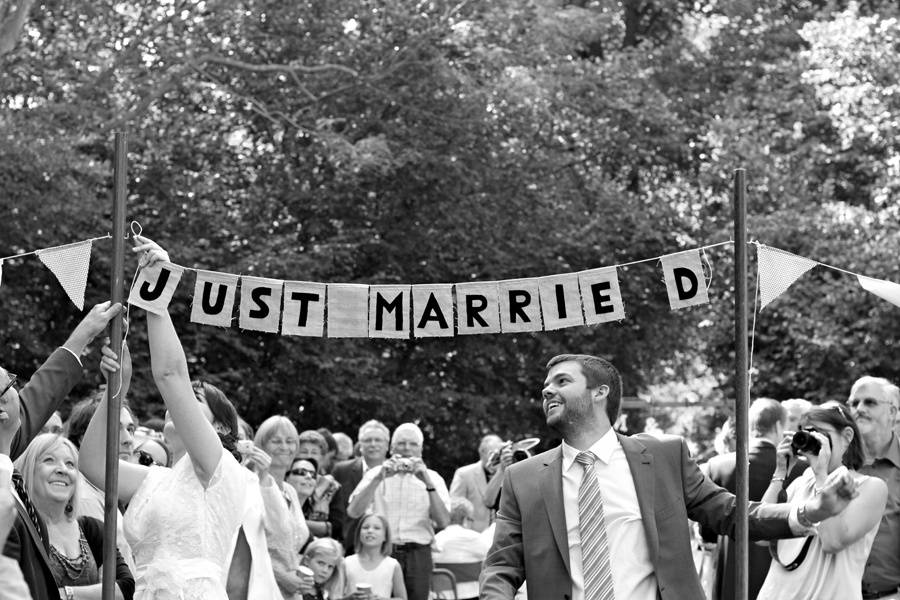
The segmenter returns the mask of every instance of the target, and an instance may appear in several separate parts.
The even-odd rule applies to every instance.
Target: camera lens
[[[797,431],[792,438],[791,446],[794,453],[797,454],[802,451],[811,454],[818,455],[821,449],[821,444],[810,432],[804,431]]]
[[[154,466],[154,461],[152,455],[144,451],[140,450],[138,453],[138,464],[145,466]]]

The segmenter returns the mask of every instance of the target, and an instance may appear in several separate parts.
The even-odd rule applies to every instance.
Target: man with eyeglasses
[[[416,424],[408,422],[400,425],[394,430],[391,441],[392,456],[381,465],[368,471],[351,495],[347,510],[348,515],[359,519],[367,514],[378,513],[385,517],[389,525],[393,543],[392,557],[401,564],[408,600],[428,600],[433,566],[431,548],[436,531],[449,525],[450,496],[445,483],[439,474],[428,468],[422,458],[424,434]]]
[[[22,453],[81,377],[82,369],[80,357],[90,342],[106,328],[109,321],[121,313],[123,305],[107,301],[94,306],[72,332],[62,347],[56,349],[20,390],[16,389],[17,377],[0,366],[0,453],[14,459]],[[3,554],[18,561],[33,600],[57,599],[59,595],[53,574],[38,545],[48,538],[47,530],[30,501],[19,474],[15,473],[12,481],[16,492],[18,518],[3,549]]]
[[[329,521],[332,527],[332,537],[343,543],[347,555],[354,553],[354,534],[359,520],[346,515],[350,496],[367,471],[383,464],[386,459],[389,446],[390,430],[378,420],[369,420],[359,427],[358,436],[361,456],[337,463],[332,471],[332,475],[341,486],[332,498],[329,509]]]
[[[867,562],[862,582],[863,600],[882,599],[900,599],[898,588],[900,584],[900,441],[893,429],[900,404],[900,389],[885,378],[865,376],[856,381],[851,388],[848,402],[862,437],[866,452],[865,464],[858,470],[862,473],[879,477],[887,483],[888,489],[887,505]]]

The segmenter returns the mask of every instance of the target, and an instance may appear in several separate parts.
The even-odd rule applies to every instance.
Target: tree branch
[[[334,70],[340,71],[356,77],[358,76],[358,72],[351,68],[340,65],[328,63],[319,65],[308,66],[294,63],[288,64],[256,64],[221,56],[216,54],[204,54],[193,61],[197,63],[205,63],[218,64],[250,71],[255,72],[319,73]]]

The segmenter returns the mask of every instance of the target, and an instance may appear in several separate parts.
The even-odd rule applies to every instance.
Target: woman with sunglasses
[[[784,479],[798,456],[802,456],[811,466],[787,488],[787,501],[791,502],[815,496],[829,474],[839,469],[848,469],[857,484],[858,494],[840,514],[810,526],[810,536],[802,545],[805,549],[786,559],[773,550],[774,559],[757,598],[761,600],[862,600],[861,581],[866,562],[886,504],[887,486],[880,478],[864,476],[857,471],[863,464],[864,452],[859,430],[848,409],[836,402],[828,402],[807,412],[800,421],[800,432],[785,437],[777,449],[776,468],[771,482],[763,498],[763,502],[778,502]],[[797,514],[800,522],[804,522],[803,515]]]
[[[321,519],[321,511],[318,506],[316,491],[319,486],[318,463],[314,458],[306,458],[298,457],[293,460],[290,470],[286,473],[286,480],[294,489],[300,502],[302,511],[305,518],[311,534],[316,537],[330,537],[331,531],[331,526],[327,519]]]
[[[285,416],[271,416],[260,425],[252,443],[270,458],[266,469],[257,468],[266,512],[266,523],[271,525],[266,528],[267,545],[278,587],[286,600],[301,600],[302,594],[313,590],[312,582],[302,578],[297,571],[300,565],[301,553],[309,538],[309,531],[295,489],[285,481],[297,448],[298,433],[293,423]]]

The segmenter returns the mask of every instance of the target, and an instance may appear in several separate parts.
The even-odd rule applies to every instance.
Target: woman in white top
[[[254,438],[254,445],[271,458],[267,469],[258,471],[266,512],[266,532],[268,548],[276,580],[285,600],[301,600],[303,592],[310,591],[309,582],[305,582],[297,575],[297,569],[300,565],[301,553],[309,537],[309,531],[302,510],[302,504],[295,490],[285,479],[296,453],[298,433],[293,423],[285,416],[271,416],[261,424]]]
[[[147,313],[147,322],[153,378],[167,408],[164,432],[166,441],[173,454],[173,467],[144,466],[119,460],[118,497],[129,506],[125,516],[125,534],[132,547],[136,568],[135,600],[226,600],[226,578],[238,532],[248,508],[247,470],[239,464],[234,445],[238,414],[225,395],[211,384],[191,384],[184,352],[169,315]],[[89,425],[81,445],[81,470],[94,485],[103,486],[105,469],[106,400],[105,396]],[[146,252],[140,261],[145,268],[161,261],[168,261],[168,256],[156,243],[137,235],[136,252]],[[116,355],[107,347],[103,351],[108,371],[118,367]]]
[[[758,600],[862,600],[861,581],[866,561],[886,505],[887,487],[881,479],[860,474],[856,471],[863,464],[864,452],[859,431],[848,409],[835,401],[812,409],[801,419],[801,430],[810,434],[822,446],[818,452],[800,450],[799,454],[806,458],[810,465],[803,475],[791,483],[787,490],[787,501],[792,502],[814,496],[830,473],[840,468],[847,468],[857,482],[859,493],[843,512],[816,525],[805,556],[799,565],[789,564],[790,570],[782,564],[786,559],[772,561],[767,577],[758,595]],[[794,454],[791,448],[791,435],[778,446],[776,468],[771,482],[762,500],[766,502],[777,502],[785,476],[793,465]]]

